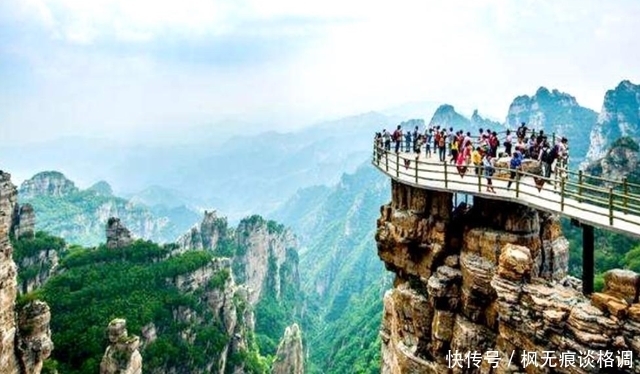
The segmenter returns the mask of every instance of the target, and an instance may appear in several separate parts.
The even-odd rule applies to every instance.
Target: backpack
[[[491,147],[496,148],[497,148],[499,144],[498,143],[498,138],[496,137],[491,137],[489,140]]]
[[[524,138],[526,130],[526,127],[519,127],[517,130],[517,134],[518,138]]]
[[[445,138],[444,136],[440,136],[438,140],[438,146],[441,147],[445,147]]]
[[[393,133],[392,138],[393,141],[398,141],[400,136],[400,132],[397,130],[396,129]]]

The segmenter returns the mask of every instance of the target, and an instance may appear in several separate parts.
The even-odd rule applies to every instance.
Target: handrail
[[[558,168],[550,178],[519,170],[510,191],[506,188],[504,175],[509,176],[511,169],[496,167],[493,177],[493,187],[498,193],[485,192],[487,182],[481,165],[479,175],[475,175],[473,163],[467,166],[467,173],[460,177],[455,165],[450,165],[447,159],[444,163],[438,160],[437,155],[432,154],[432,158],[426,158],[423,152],[417,159],[414,153],[396,153],[374,144],[373,164],[390,177],[403,183],[440,190],[485,196],[501,200],[515,201],[544,210],[553,211],[590,224],[637,237],[640,237],[640,194],[627,188],[620,192],[610,185],[594,184],[589,175],[582,172],[573,173],[565,168]],[[534,181],[545,181],[540,191]],[[577,181],[571,178],[572,174],[579,177]],[[615,182],[602,177],[605,182]]]

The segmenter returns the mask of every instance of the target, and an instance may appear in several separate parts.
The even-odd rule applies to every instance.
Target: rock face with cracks
[[[395,273],[394,287],[385,294],[381,336],[383,373],[549,373],[640,372],[640,305],[638,301],[640,277],[631,271],[615,270],[606,273],[604,291],[587,297],[582,295],[580,281],[567,276],[568,242],[563,235],[557,217],[517,204],[474,198],[472,207],[453,208],[453,194],[415,188],[392,181],[392,202],[382,207],[376,234],[378,253],[387,269]]]

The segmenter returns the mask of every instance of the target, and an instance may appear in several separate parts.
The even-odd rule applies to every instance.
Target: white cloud
[[[570,92],[583,104],[598,110],[605,91],[624,78],[640,81],[640,41],[634,37],[639,33],[640,2],[635,1],[507,0],[396,1],[392,3],[352,0],[299,1],[291,0],[160,1],[142,0],[16,0],[22,19],[37,19],[55,39],[44,53],[36,45],[19,45],[31,65],[34,84],[33,97],[20,98],[8,96],[6,117],[17,135],[24,128],[40,128],[43,135],[50,131],[43,123],[55,123],[55,131],[124,134],[130,126],[149,127],[162,124],[204,123],[230,117],[270,122],[299,123],[306,119],[337,116],[393,106],[407,101],[426,100],[450,102],[457,107],[474,108],[494,117],[503,118],[512,99],[519,94],[532,94],[541,85]],[[237,46],[251,63],[232,65],[193,63],[191,54],[210,52],[205,50],[171,51],[173,56],[155,55],[127,46],[162,45],[166,37],[184,42],[239,36],[259,40],[266,35],[282,43],[277,58],[263,58],[250,49],[261,45]],[[100,41],[106,41],[110,49],[102,49]],[[302,43],[287,44],[293,37]]]

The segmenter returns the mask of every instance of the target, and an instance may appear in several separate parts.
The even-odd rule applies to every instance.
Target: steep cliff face
[[[425,373],[441,373],[450,371],[453,354],[460,353],[463,359],[453,372],[538,373],[549,372],[549,366],[543,367],[545,351],[553,351],[557,372],[572,373],[595,372],[577,367],[560,367],[558,359],[562,352],[576,351],[576,358],[591,351],[632,352],[634,361],[627,362],[621,372],[633,372],[632,368],[638,368],[638,305],[638,275],[631,272],[612,271],[607,275],[604,293],[595,293],[590,301],[582,295],[575,279],[567,277],[568,244],[555,217],[519,205],[475,198],[471,209],[459,208],[452,212],[452,194],[417,189],[393,182],[392,202],[382,207],[376,235],[379,256],[396,276],[394,287],[385,294],[382,336],[382,373],[420,372]],[[476,351],[482,356],[477,367],[468,364],[464,355]],[[486,354],[497,354],[496,368],[490,367]],[[537,356],[537,367],[521,358]]]
[[[21,206],[19,204],[15,204],[14,211],[12,219],[12,223],[11,232],[13,233],[13,237],[17,239],[24,238],[33,238],[35,234],[35,213],[33,207],[29,204],[25,204]]]
[[[236,284],[232,272],[230,258],[214,258],[208,265],[193,272],[175,277],[172,281],[183,293],[197,293],[201,302],[208,307],[207,310],[213,315],[213,319],[220,322],[228,338],[218,351],[216,355],[209,357],[209,361],[202,365],[203,372],[240,373],[244,372],[244,363],[236,358],[247,354],[251,345],[250,337],[253,333],[255,326],[255,320],[252,308],[248,307],[248,299],[249,291],[246,286]],[[179,309],[174,315],[178,322],[187,325],[206,325],[210,319],[186,306]],[[181,334],[185,340],[189,341],[198,338],[187,328]],[[167,371],[181,373],[177,368],[163,368],[163,372]]]
[[[177,239],[176,243],[178,247],[178,252],[181,252],[189,250],[213,250],[217,247],[221,239],[227,239],[230,233],[229,232],[226,218],[216,216],[216,211],[204,211],[204,217],[200,224],[191,228],[191,230]]]
[[[17,373],[24,374],[39,373],[42,367],[42,363],[50,354],[53,348],[48,325],[50,317],[48,306],[44,303],[36,302],[28,304],[20,311],[16,310],[17,279],[16,266],[12,257],[13,250],[9,238],[9,232],[12,225],[12,219],[17,199],[17,188],[11,183],[9,174],[0,171],[0,373]]]
[[[585,172],[590,175],[593,175],[613,180],[620,180],[626,177],[631,182],[636,183],[640,182],[639,157],[640,146],[630,137],[624,137],[615,141],[607,152],[604,157],[589,163],[585,168]]]
[[[513,129],[518,127],[521,122],[526,122],[529,129],[542,130],[549,134],[554,133],[565,136],[570,140],[571,156],[571,162],[579,163],[583,160],[589,147],[589,140],[584,135],[585,131],[590,131],[596,122],[597,113],[590,109],[580,106],[573,96],[555,89],[551,91],[541,86],[533,96],[524,95],[516,97],[510,105],[506,120],[507,126]]]
[[[30,199],[39,196],[62,197],[78,191],[78,189],[73,182],[66,178],[62,173],[55,171],[46,171],[37,174],[22,183],[19,191],[21,199]]]
[[[260,299],[262,294],[266,289],[274,293],[276,300],[280,298],[283,284],[294,285],[299,288],[298,256],[295,249],[297,245],[295,237],[291,231],[272,221],[266,221],[257,215],[241,221],[236,231],[236,239],[239,250],[233,260],[238,264],[236,274],[240,282],[248,286],[252,291],[249,297],[250,304],[255,305]]]
[[[304,361],[302,341],[301,330],[297,324],[292,325],[287,327],[283,337],[279,344],[275,360],[272,367],[272,374],[304,374]]]
[[[627,80],[620,83],[616,88],[606,92],[601,112],[597,119],[597,122],[591,131],[590,136],[590,144],[586,160],[591,162],[599,159],[605,156],[607,151],[615,140],[622,137],[630,137],[636,142],[640,141],[640,85],[634,84]]]

